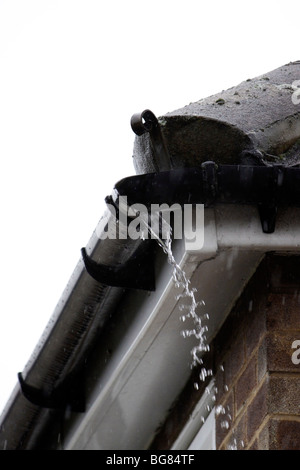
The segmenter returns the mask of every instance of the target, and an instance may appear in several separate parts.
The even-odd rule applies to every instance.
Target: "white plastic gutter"
[[[171,280],[171,271],[164,260],[157,281],[157,290],[141,300],[134,296],[123,304],[118,323],[97,352],[100,363],[95,362],[93,371],[97,376],[94,380],[86,414],[77,416],[66,433],[66,449],[146,449],[150,444],[158,427],[164,420],[170,407],[184,386],[190,374],[191,349],[195,344],[194,338],[184,339],[180,333],[185,326],[179,319],[182,314],[176,296],[180,293]],[[279,209],[275,232],[271,234],[263,234],[257,208],[250,206],[221,205],[205,210],[204,246],[192,246],[183,240],[174,244],[175,256],[191,281],[191,287],[197,287],[197,300],[205,300],[205,310],[209,315],[207,342],[211,341],[218,331],[241,293],[263,258],[266,252],[273,251],[284,253],[299,252],[300,242],[300,208]],[[101,359],[108,348],[113,351],[104,365]]]
[[[84,403],[84,397],[77,393],[83,383],[81,373],[87,357],[95,342],[99,340],[99,334],[113,314],[124,294],[124,289],[119,287],[111,287],[97,282],[87,273],[82,259],[80,259],[39,342],[22,373],[25,383],[36,390],[39,395],[49,397],[55,396],[54,407],[48,408],[25,397],[20,388],[20,384],[17,384],[0,418],[0,449],[17,450],[43,448],[43,435],[47,438],[54,432],[54,448],[58,446],[55,431],[59,427],[64,411],[61,400],[65,392],[69,395],[67,405],[78,395],[80,408]],[[105,225],[101,219],[100,224],[93,234],[86,247],[87,251],[96,261],[110,266],[115,264],[124,262],[134,254],[141,241],[112,239],[100,240],[101,231]],[[116,224],[115,219],[108,210],[103,217],[106,222],[110,220],[109,226]]]

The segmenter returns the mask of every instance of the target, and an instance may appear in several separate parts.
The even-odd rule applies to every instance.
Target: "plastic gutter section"
[[[185,251],[190,257],[194,254],[197,259],[202,260],[208,259],[213,256],[219,251],[229,249],[259,251],[264,253],[276,251],[281,252],[296,252],[300,251],[300,240],[299,236],[300,226],[300,207],[280,208],[278,211],[278,219],[275,233],[267,234],[262,231],[257,207],[252,206],[220,204],[212,208],[205,209],[205,242],[204,246],[191,243],[191,234],[185,242]]]
[[[100,371],[96,381],[86,414],[77,416],[76,420],[66,433],[66,449],[104,450],[145,449],[149,446],[161,421],[180,392],[190,373],[190,352],[193,341],[179,335],[184,326],[180,321],[180,301],[175,299],[179,292],[170,279],[170,273],[161,273],[157,283],[158,289],[137,306],[135,295],[131,303],[123,302],[123,321],[120,317],[113,331],[105,338],[105,342],[97,353],[98,361],[103,356],[102,351],[109,347],[112,351],[111,356],[103,368],[97,367],[93,369]],[[262,232],[258,211],[255,206],[237,206],[221,205],[205,210],[205,222],[204,245],[191,247],[190,240],[185,244],[178,241],[179,248],[175,256],[191,281],[191,286],[197,287],[197,298],[205,301],[205,308],[209,314],[208,333],[207,341],[210,342],[217,333],[247,283],[268,251],[289,252],[299,252],[299,244],[296,237],[299,232],[300,208],[279,211],[276,233],[267,235]],[[135,307],[137,314],[128,321],[128,315]],[[127,331],[123,330],[127,320]]]
[[[78,405],[84,409],[84,397],[69,396],[67,388],[71,391],[79,385],[82,380],[81,374],[85,360],[99,333],[113,313],[125,292],[123,288],[107,286],[96,281],[86,272],[82,259],[80,259],[63,294],[39,342],[23,372],[22,376],[27,385],[35,390],[39,390],[42,398],[55,396],[58,390],[60,396],[67,395],[66,407],[78,411]],[[61,404],[58,399],[57,410],[31,403],[21,392],[19,383],[17,384],[2,414],[0,422],[0,449],[17,450],[38,448],[38,443],[50,420],[59,418],[65,410],[61,410]],[[100,240],[98,226],[86,247],[87,251],[97,262],[105,264],[115,264],[125,262],[134,253],[141,241],[110,239]],[[104,215],[105,222],[109,221],[112,216],[108,211]],[[114,218],[110,222],[110,227],[116,222]],[[99,226],[105,226],[101,218]]]

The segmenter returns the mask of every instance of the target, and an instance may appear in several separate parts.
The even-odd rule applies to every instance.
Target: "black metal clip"
[[[278,207],[278,201],[280,200],[281,190],[283,186],[284,178],[284,167],[281,165],[273,165],[269,171],[269,177],[266,182],[267,188],[266,194],[264,196],[264,200],[258,204],[258,208],[260,216],[262,227],[263,232],[269,234],[275,232],[276,219]]]
[[[260,217],[263,232],[269,234],[273,233],[275,230],[277,211],[277,206],[274,204],[259,203],[258,205],[258,209]]]
[[[140,136],[147,132],[149,133],[152,146],[157,162],[159,166],[159,171],[168,170],[170,167],[170,159],[166,144],[165,144],[158,120],[152,111],[147,109],[142,112],[134,114],[131,119],[131,126],[133,131],[136,135]]]

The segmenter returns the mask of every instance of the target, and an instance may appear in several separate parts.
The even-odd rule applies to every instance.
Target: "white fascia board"
[[[197,243],[193,244],[186,242],[185,249],[186,254],[199,256],[203,259],[209,258],[221,250],[230,249],[267,252],[271,251],[290,252],[296,252],[300,250],[300,208],[279,208],[278,210],[275,231],[270,234],[263,233],[256,206],[236,205],[224,204],[205,210],[205,222],[204,245],[199,247]]]
[[[214,407],[215,403],[213,399],[214,397],[214,380],[211,380],[206,389],[205,393],[200,397],[199,401],[195,407],[188,421],[175,441],[172,446],[171,450],[184,450],[191,449],[192,444],[197,435],[198,435],[199,431],[207,421],[208,416],[213,412],[214,415]]]
[[[265,252],[275,251],[286,252],[296,252],[300,250],[300,208],[278,208],[275,230],[272,234],[263,233],[260,220],[258,216],[258,211],[256,207],[252,206],[222,205],[224,206],[216,206],[215,211],[217,242],[219,249],[233,248],[241,250],[249,250]]]
[[[213,408],[204,423],[191,443],[188,447],[189,451],[195,450],[199,451],[200,450],[216,450],[216,427],[215,412],[215,408]]]
[[[179,319],[182,314],[176,297],[180,292],[173,284],[170,267],[164,262],[158,277],[156,291],[150,294],[133,294],[131,300],[123,305],[116,328],[101,346],[104,354],[105,348],[113,346],[113,352],[105,365],[100,367],[92,395],[88,398],[87,413],[78,417],[66,438],[66,449],[99,449],[120,450],[145,449],[150,443],[159,425],[163,422],[168,410],[182,389],[190,374],[191,357],[190,352],[195,343],[193,338],[183,339],[181,333],[185,326]],[[208,324],[208,343],[215,336],[235,302],[267,251],[293,252],[299,251],[300,235],[300,209],[279,210],[275,234],[263,234],[256,207],[226,205],[204,210],[204,243],[197,246],[178,240],[174,246],[175,256],[191,281],[191,287],[197,287],[197,300],[204,300],[206,310],[210,317]]]

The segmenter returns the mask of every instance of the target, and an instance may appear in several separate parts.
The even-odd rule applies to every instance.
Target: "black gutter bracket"
[[[268,191],[263,202],[258,202],[258,208],[261,221],[262,227],[263,232],[269,234],[275,231],[276,218],[278,209],[278,203],[280,202],[282,190],[284,179],[284,168],[282,165],[274,164],[270,169],[270,173],[268,185]]]
[[[76,412],[85,412],[85,401],[82,377],[72,378],[68,377],[65,382],[59,386],[50,393],[27,384],[22,375],[22,373],[18,373],[18,379],[22,393],[29,402],[39,407],[58,410],[68,410]]]
[[[258,209],[260,217],[263,232],[267,234],[269,234],[274,233],[275,229],[277,212],[278,209],[277,206],[272,204],[268,205],[264,203],[261,203],[258,205]]]
[[[109,286],[116,287],[121,287],[129,289],[138,289],[150,291],[155,291],[155,273],[153,251],[153,240],[144,240],[134,253],[128,260],[121,264],[113,266],[98,263],[91,258],[87,253],[86,248],[82,248],[81,251],[82,256],[85,267],[90,276],[97,281]]]

